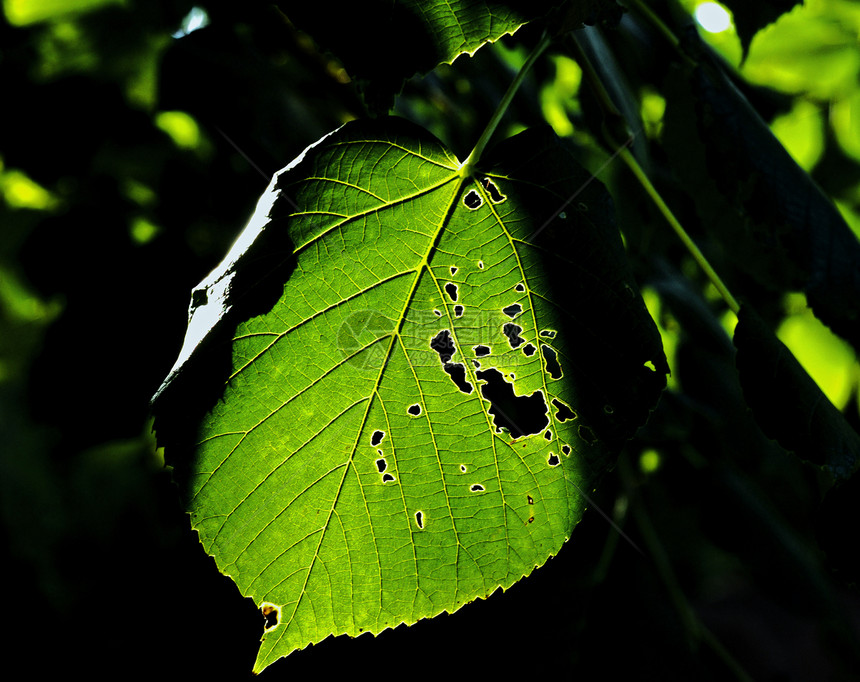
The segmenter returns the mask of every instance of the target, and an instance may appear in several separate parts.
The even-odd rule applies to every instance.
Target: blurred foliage
[[[6,650],[41,676],[73,672],[112,679],[126,671],[198,679],[211,675],[243,680],[253,661],[263,620],[203,554],[189,528],[149,431],[148,400],[176,358],[185,329],[188,291],[222,258],[272,174],[329,130],[366,113],[346,70],[268,3],[107,0],[4,1],[0,30],[0,68],[5,102],[0,141],[0,514],[14,628]],[[673,372],[671,389],[593,502],[625,532],[622,537],[597,513],[588,516],[561,555],[512,590],[450,616],[354,641],[328,640],[272,667],[263,677],[366,671],[397,678],[418,660],[428,674],[463,677],[560,675],[712,680],[735,679],[712,650],[692,643],[678,595],[755,679],[848,679],[860,666],[857,645],[859,567],[852,551],[860,496],[857,475],[824,495],[821,469],[788,453],[760,430],[743,399],[726,326],[734,324],[639,188],[599,144],[600,115],[573,55],[562,42],[535,68],[505,120],[508,133],[546,121],[566,140],[577,157],[611,188],[631,260],[661,332]],[[752,36],[745,61],[735,27],[715,34],[696,27],[690,17],[698,1],[646,3],[679,35],[696,30],[724,59],[742,93],[860,235],[860,4],[847,0],[805,0]],[[606,67],[635,108],[637,149],[664,197],[736,293],[752,303],[855,429],[860,421],[856,352],[812,316],[798,292],[773,289],[735,267],[735,258],[704,230],[690,195],[691,185],[667,163],[667,66],[679,58],[652,25],[630,10],[617,27],[599,29],[616,65]],[[539,28],[527,26],[514,36],[407,82],[394,109],[433,131],[456,152],[470,148],[538,34]]]

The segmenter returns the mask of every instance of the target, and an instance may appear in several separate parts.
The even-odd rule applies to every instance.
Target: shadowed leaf
[[[786,347],[750,308],[742,306],[734,334],[734,341],[737,351],[736,361],[745,398],[763,431],[787,449],[793,451],[800,457],[821,466],[836,481],[846,480],[860,467],[860,437],[827,398]]]
[[[831,200],[794,161],[743,96],[715,64],[700,53],[701,65],[694,69],[687,80],[673,79],[666,119],[666,147],[677,174],[695,202],[701,218],[716,239],[730,252],[732,262],[767,286],[778,291],[803,290],[816,317],[860,350],[860,244]]]

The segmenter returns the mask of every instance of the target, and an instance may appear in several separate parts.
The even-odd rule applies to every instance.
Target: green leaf
[[[742,47],[744,57],[747,53],[753,38],[758,31],[775,21],[785,13],[791,11],[797,4],[802,4],[803,0],[758,0],[754,2],[749,2],[745,0],[722,0],[724,4],[732,11],[733,19]]]
[[[763,431],[787,449],[793,451],[800,457],[818,465],[835,481],[844,482],[860,469],[860,437],[837,408],[833,405],[788,349],[758,315],[748,307],[742,305],[734,335],[734,343],[737,348],[736,361],[740,380],[746,400]]]
[[[473,178],[430,133],[398,119],[350,123],[317,143],[274,179],[251,223],[223,264],[194,293],[186,349],[156,399],[159,436],[182,484],[193,526],[220,569],[263,609],[268,623],[255,669],[330,635],[372,633],[442,613],[509,586],[557,553],[584,512],[587,496],[622,444],[645,420],[661,394],[667,370],[658,335],[631,278],[605,189],[574,162],[548,128],[529,131],[503,143]]]
[[[383,109],[390,108],[390,98],[400,90],[403,80],[431,70],[441,63],[452,63],[459,55],[472,54],[487,42],[494,42],[506,34],[511,34],[526,23],[544,14],[559,4],[558,0],[503,1],[499,0],[408,0],[387,1],[374,0],[358,3],[301,2],[281,4],[282,10],[296,26],[310,34],[317,43],[333,52],[341,61],[351,77],[365,83],[365,93],[372,105],[378,104]]]
[[[664,135],[667,153],[676,174],[695,203],[703,223],[726,250],[727,261],[776,291],[803,290],[815,315],[830,328],[860,350],[860,243],[828,196],[803,169],[798,166],[743,95],[726,76],[721,67],[693,42],[687,49],[702,61],[689,75],[671,74]]]

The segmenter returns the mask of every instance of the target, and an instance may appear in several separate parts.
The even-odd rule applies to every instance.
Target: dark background
[[[216,265],[244,224],[270,176],[323,134],[363,112],[361,100],[337,63],[265,4],[203,3],[211,23],[181,39],[170,38],[191,9],[190,1],[131,2],[18,26],[0,19],[0,79],[3,95],[0,147],[5,172],[16,168],[51,194],[50,202],[0,203],[0,491],[6,662],[35,676],[82,674],[92,679],[153,675],[168,679],[247,679],[263,629],[263,618],[203,552],[190,528],[152,433],[148,401],[172,365],[183,339],[190,289]],[[648,426],[630,445],[593,499],[630,537],[622,537],[592,508],[558,557],[507,592],[448,615],[371,637],[329,639],[270,667],[262,679],[300,678],[309,674],[459,679],[622,678],[676,680],[740,679],[697,629],[702,623],[756,680],[846,680],[859,673],[860,600],[856,590],[856,482],[821,503],[815,471],[767,439],[750,419],[734,375],[732,346],[713,329],[698,282],[679,286],[679,252],[656,237],[639,273],[644,282],[663,282],[663,294],[686,324],[674,369],[680,386],[666,394]],[[489,116],[511,76],[498,52],[486,51],[409,83],[398,109],[437,130],[449,121],[448,143],[461,155]],[[183,147],[157,124],[163,111],[185,111],[199,125],[199,138]],[[512,117],[525,125],[541,120],[535,90],[554,73],[539,65]],[[655,473],[642,472],[640,454],[658,449],[662,463]]]

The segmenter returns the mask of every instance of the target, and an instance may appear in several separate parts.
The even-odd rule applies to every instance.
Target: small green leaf
[[[758,31],[770,24],[802,2],[804,0],[759,0],[752,2],[745,0],[722,0],[724,4],[732,11],[734,23],[741,42],[744,57],[746,55],[753,38]]]
[[[642,424],[661,393],[667,370],[657,331],[635,289],[604,188],[576,164],[547,127],[524,133],[501,144],[474,177],[465,176],[458,161],[428,132],[397,119],[349,124],[314,145],[276,177],[248,228],[222,266],[194,291],[186,349],[156,400],[157,430],[182,484],[193,526],[217,563],[265,612],[267,626],[255,669],[330,635],[372,633],[439,614],[506,588],[557,553],[584,512],[587,496],[626,438]]]

